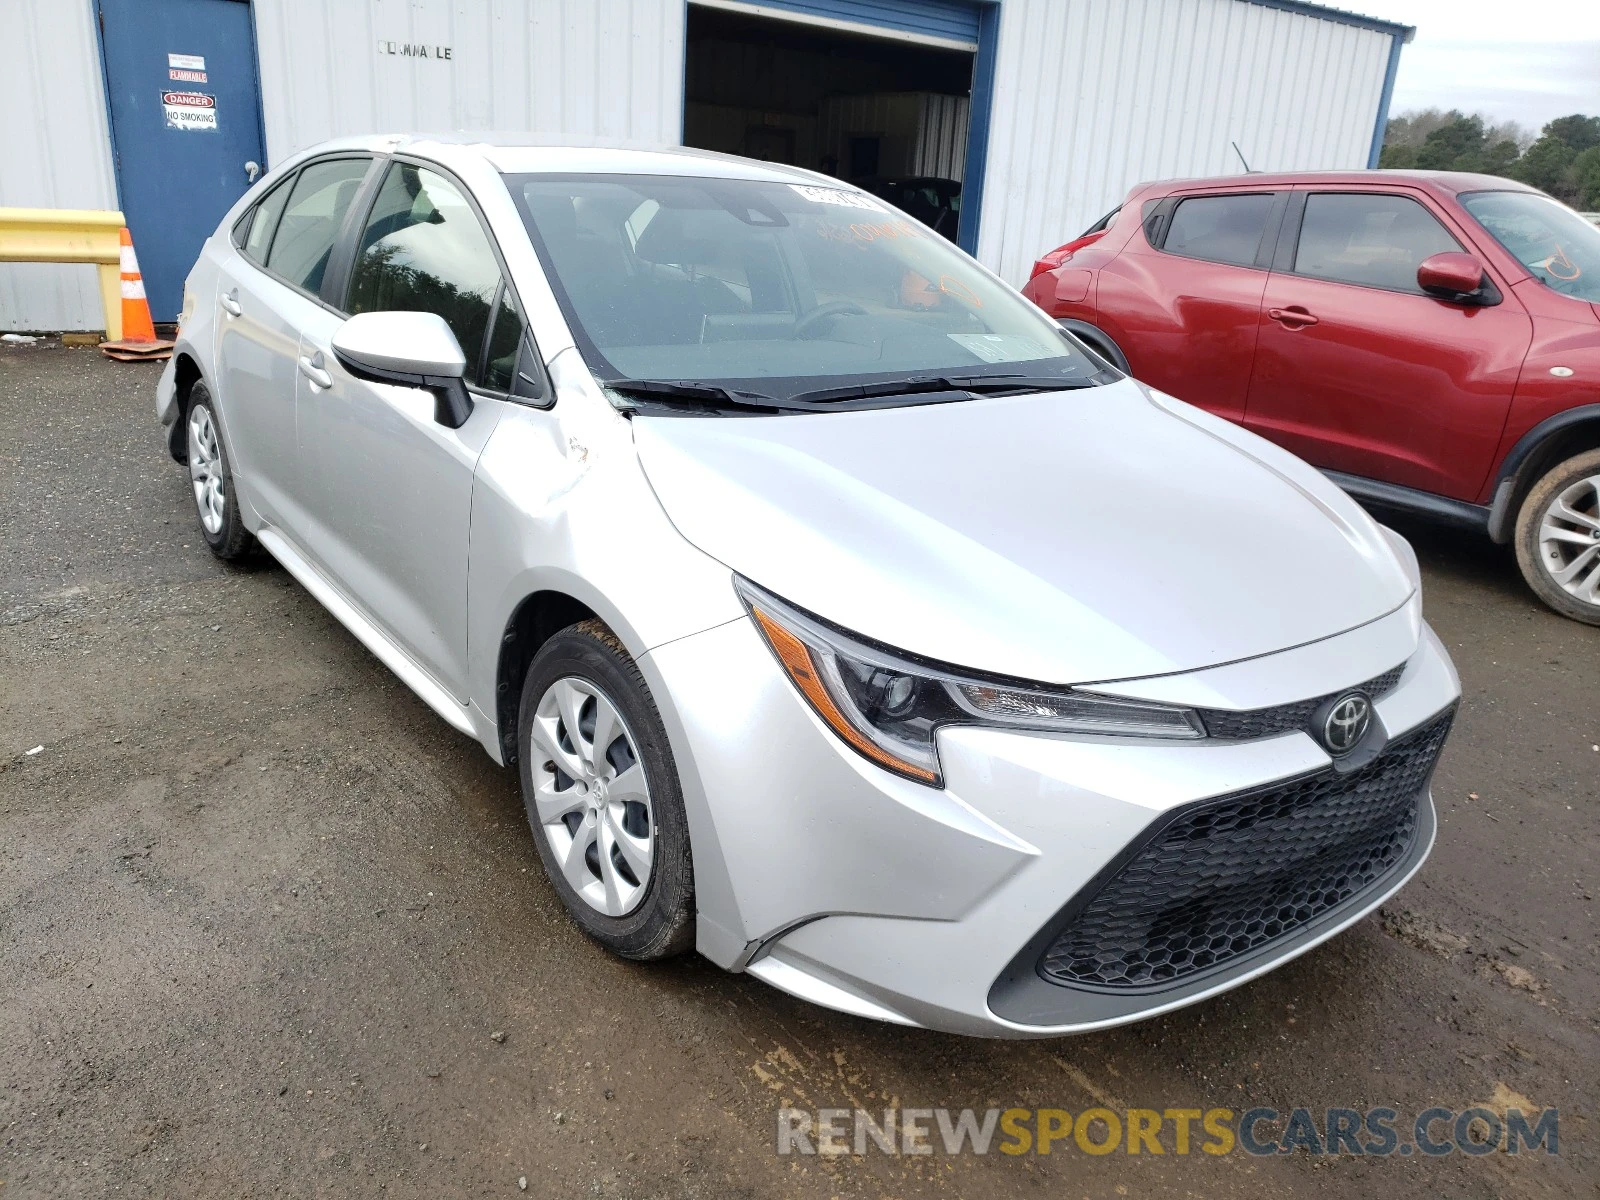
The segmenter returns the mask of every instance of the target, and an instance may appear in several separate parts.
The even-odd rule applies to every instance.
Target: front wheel
[[[248,556],[255,548],[255,540],[245,527],[240,516],[233,478],[216,417],[214,400],[203,381],[192,385],[186,417],[187,459],[191,486],[202,534],[213,555],[230,562]]]
[[[594,939],[621,956],[639,960],[663,959],[691,948],[694,940],[694,895],[689,833],[677,772],[661,719],[642,675],[617,638],[598,620],[589,620],[562,630],[542,646],[529,669],[520,698],[518,748],[524,803],[544,868],[575,922]]]
[[[1575,456],[1551,469],[1532,488],[1519,510],[1515,535],[1515,549],[1520,570],[1529,586],[1552,609],[1575,620],[1600,626],[1600,449]]]

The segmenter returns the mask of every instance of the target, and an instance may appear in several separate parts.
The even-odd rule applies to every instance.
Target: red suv
[[[1600,625],[1600,230],[1540,191],[1500,178],[1465,173],[1373,172],[1242,176],[1140,185],[1096,227],[1037,261],[1024,293],[1105,358],[1159,389],[1248,427],[1321,468],[1354,496],[1375,506],[1413,511],[1483,530],[1497,543],[1512,542],[1526,582],[1554,610]]]

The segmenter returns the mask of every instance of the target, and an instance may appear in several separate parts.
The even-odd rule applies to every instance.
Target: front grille
[[[1214,968],[1296,931],[1366,889],[1405,859],[1417,836],[1421,797],[1451,724],[1453,710],[1397,740],[1369,764],[1343,775],[1332,768],[1250,793],[1203,802],[1177,811],[1085,904],[1047,948],[1038,966],[1045,978],[1061,984],[1110,989],[1162,986]]]
[[[1393,690],[1403,673],[1405,663],[1387,672],[1356,687],[1310,699],[1267,708],[1244,711],[1205,709],[1198,710],[1210,736],[1217,739],[1240,740],[1266,737],[1306,728],[1312,715],[1322,704],[1352,689],[1364,692],[1374,700]]]

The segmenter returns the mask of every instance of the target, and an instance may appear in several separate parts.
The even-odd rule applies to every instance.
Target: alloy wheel
[[[556,680],[543,694],[533,716],[530,739],[537,755],[543,756],[532,771],[537,820],[568,885],[591,908],[610,917],[624,917],[643,901],[650,879],[654,854],[655,826],[648,784],[634,738],[617,707],[596,684],[574,675]]]
[[[1539,533],[1540,561],[1554,582],[1575,599],[1588,604],[1600,604],[1600,474],[1579,479],[1557,494],[1542,516]]]
[[[221,455],[215,425],[208,407],[199,403],[191,409],[188,422],[188,462],[192,486],[201,523],[208,534],[217,535],[223,529],[226,494]]]

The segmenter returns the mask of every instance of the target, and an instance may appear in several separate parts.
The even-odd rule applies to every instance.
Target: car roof
[[[1170,192],[1239,187],[1281,188],[1299,186],[1370,184],[1386,184],[1419,187],[1449,196],[1470,191],[1494,190],[1538,192],[1525,184],[1505,177],[1465,172],[1375,169],[1359,170],[1304,172],[1258,172],[1203,178],[1163,180],[1139,185],[1134,191],[1146,195],[1163,195]]]
[[[426,158],[438,152],[453,158],[465,153],[480,157],[496,170],[510,174],[537,173],[601,173],[687,175],[851,187],[837,178],[801,168],[679,146],[600,138],[578,138],[522,133],[456,133],[434,134],[382,134],[336,139],[311,148],[307,153],[352,150],[386,153],[410,152]]]

